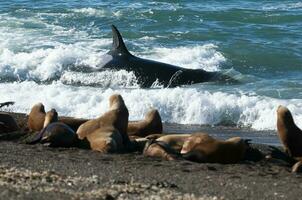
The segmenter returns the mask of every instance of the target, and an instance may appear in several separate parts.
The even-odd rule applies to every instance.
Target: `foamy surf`
[[[11,111],[28,113],[31,106],[38,102],[43,102],[47,109],[56,108],[60,115],[89,118],[95,118],[105,112],[108,108],[108,100],[109,96],[115,93],[120,93],[123,97],[130,113],[130,120],[138,120],[143,118],[145,113],[151,108],[157,108],[162,116],[163,121],[172,123],[185,124],[226,125],[236,125],[242,127],[249,127],[258,130],[276,130],[276,108],[281,104],[288,107],[292,112],[297,124],[302,127],[302,99],[282,100],[259,96],[255,96],[244,94],[230,94],[222,92],[209,92],[192,88],[175,88],[153,89],[104,89],[92,87],[82,87],[68,86],[58,82],[54,82],[49,85],[40,85],[34,82],[25,81],[20,83],[5,83],[0,84],[1,95],[0,101],[16,101],[15,106],[9,108]]]
[[[96,68],[103,62],[102,57],[110,48],[108,45],[108,39],[103,40],[99,40],[97,44],[91,41],[65,45],[61,44],[53,48],[39,49],[34,49],[29,52],[15,52],[6,48],[0,51],[0,79],[5,80],[16,80],[20,81],[28,80],[32,80],[40,82],[52,80],[69,80],[73,77],[67,77],[66,71],[72,71],[79,67],[82,69]],[[188,68],[203,69],[209,71],[219,71],[219,65],[226,61],[222,54],[217,50],[217,46],[210,44],[208,44],[190,47],[172,48],[155,48],[145,53],[149,54],[148,58]],[[133,52],[133,54],[137,55],[141,54],[138,52]],[[83,78],[86,79],[85,74],[82,74]]]

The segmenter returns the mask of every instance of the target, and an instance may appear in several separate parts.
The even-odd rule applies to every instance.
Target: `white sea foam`
[[[77,85],[77,84],[89,86],[96,86],[104,88],[112,87],[114,88],[118,87],[129,88],[138,88],[139,86],[137,79],[133,72],[128,72],[124,70],[120,70],[118,71],[104,71],[88,73],[74,72],[64,72],[60,80],[63,83],[73,85]]]
[[[274,2],[271,4],[267,4],[262,7],[263,10],[270,11],[279,10],[283,11],[286,10],[284,11],[291,10],[298,10],[302,9],[302,2],[290,3],[283,3],[283,2],[279,4],[277,4]]]
[[[181,66],[187,68],[199,69],[203,69],[209,71],[219,71],[221,67],[219,67],[222,63],[226,61],[226,59],[217,49],[218,47],[212,44],[207,44],[203,45],[198,45],[191,47],[164,48],[155,48],[151,50],[152,53],[150,57],[157,60],[175,65]]]
[[[302,99],[281,100],[265,97],[242,94],[229,94],[222,92],[215,92],[199,91],[196,89],[183,88],[161,89],[121,89],[115,90],[110,88],[104,89],[89,87],[78,87],[65,85],[59,82],[55,82],[49,85],[39,85],[33,82],[25,82],[18,83],[1,83],[0,86],[1,93],[0,102],[15,100],[16,104],[11,109],[18,112],[28,112],[30,107],[37,102],[43,102],[47,109],[56,108],[60,114],[69,116],[93,118],[105,112],[108,108],[108,100],[109,96],[115,93],[120,93],[124,98],[125,102],[129,109],[130,116],[130,120],[135,120],[142,119],[145,113],[151,108],[157,108],[162,116],[163,121],[168,122],[184,124],[202,124],[213,125],[231,123],[246,127],[250,127],[257,130],[276,130],[276,110],[279,104],[289,107],[297,124],[302,127]]]
[[[109,15],[110,12],[107,10],[99,8],[100,9],[93,8],[89,8],[88,6],[88,8],[72,9],[73,12],[80,13],[90,16],[103,17],[107,17],[105,16]]]

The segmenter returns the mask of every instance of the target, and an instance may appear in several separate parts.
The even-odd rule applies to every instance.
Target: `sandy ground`
[[[145,157],[138,152],[129,154],[102,154],[89,150],[73,148],[50,148],[39,144],[35,145],[26,145],[21,142],[27,135],[21,131],[19,132],[0,135],[0,193],[1,199],[98,199],[301,199],[300,193],[302,188],[302,175],[291,173],[291,165],[286,160],[286,156],[275,147],[263,144],[253,144],[252,146],[263,153],[272,155],[273,159],[249,159],[236,164],[201,164],[183,160],[177,161],[164,161],[157,159]],[[12,114],[23,127],[26,120],[24,115]],[[174,132],[179,127],[167,124],[165,128]],[[190,126],[185,128],[190,132]],[[215,130],[210,133],[215,135]]]

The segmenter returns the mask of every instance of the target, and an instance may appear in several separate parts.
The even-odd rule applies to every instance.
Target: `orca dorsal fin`
[[[113,25],[111,25],[112,31],[113,43],[111,52],[116,52],[120,54],[129,54],[131,55],[129,51],[127,49],[125,45],[122,37],[120,33],[117,28]]]

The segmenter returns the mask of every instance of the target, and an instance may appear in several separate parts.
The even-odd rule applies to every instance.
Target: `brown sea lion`
[[[187,139],[184,143],[181,152],[182,156],[186,159],[198,162],[217,163],[236,163],[244,158],[246,150],[247,150],[248,146],[244,140],[239,137],[235,137],[224,141],[218,140],[213,138],[207,134],[203,133],[195,133],[190,136]]]
[[[6,133],[15,131],[19,130],[18,124],[16,122],[12,116],[6,113],[2,112],[0,114],[0,134],[2,133]]]
[[[293,118],[291,113],[287,108],[283,106],[279,106],[277,110],[277,129],[278,135],[285,150],[291,157],[302,157],[302,132],[296,125]]]
[[[172,160],[179,159],[180,157],[180,152],[186,139],[191,135],[189,134],[173,134],[169,135],[164,135],[155,139],[149,139],[145,138],[147,141],[143,153],[144,155],[152,157],[159,157],[165,160]],[[143,144],[144,140],[143,139],[137,140],[139,139],[135,140],[139,142],[139,144]]]
[[[156,141],[160,141],[165,143],[171,147],[173,149],[178,152],[180,152],[182,148],[184,143],[191,134],[167,134],[169,135],[165,135],[156,139]]]
[[[35,144],[39,142],[39,143],[46,144],[51,147],[71,147],[76,146],[77,142],[78,139],[76,134],[70,127],[65,124],[61,122],[58,122],[58,115],[55,109],[52,109],[46,113],[44,124],[44,127],[39,133],[32,141],[28,142],[28,144]]]
[[[149,140],[146,144],[144,149],[143,151],[143,155],[150,157],[155,157],[160,158],[166,160],[175,160],[180,158],[180,156],[179,152],[175,151],[171,146],[164,142],[160,141],[153,140]]]
[[[124,150],[129,144],[130,146],[130,141],[128,135],[127,135],[128,117],[129,116],[127,107],[125,105],[122,96],[117,94],[113,95],[109,98],[109,105],[110,109],[99,118],[90,120],[86,122],[79,127],[77,131],[78,139],[82,140],[86,138],[89,142],[92,149],[97,151],[104,152],[116,152]]]
[[[161,118],[157,110],[156,109],[152,109],[145,115],[145,119],[140,121],[133,122],[129,122],[127,132],[129,136],[136,136],[143,137],[147,136],[151,134],[158,134],[162,133],[162,129],[163,130]]]
[[[45,112],[44,105],[41,103],[36,103],[31,109],[30,114],[29,112],[28,122],[28,126],[29,130],[33,132],[42,130],[45,118],[46,113]]]

